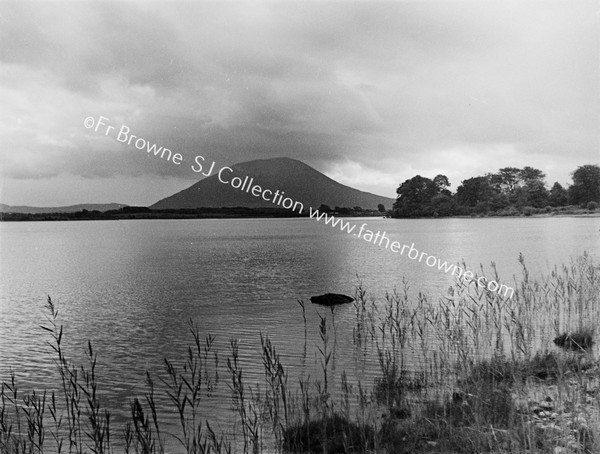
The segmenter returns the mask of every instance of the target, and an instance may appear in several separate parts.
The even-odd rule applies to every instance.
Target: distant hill
[[[359,206],[364,209],[375,209],[382,203],[386,209],[390,209],[395,199],[364,192],[339,183],[304,163],[290,158],[275,158],[271,159],[248,161],[231,166],[233,172],[225,171],[222,178],[230,181],[237,176],[243,180],[246,176],[253,178],[253,185],[260,185],[262,189],[282,192],[294,201],[303,202],[306,211],[309,206],[317,208],[322,204],[333,207],[354,207]],[[252,208],[263,207],[275,207],[273,203],[219,181],[217,174],[221,167],[215,166],[213,174],[182,191],[159,201],[149,208],[156,209],[173,209],[207,207],[248,207]]]
[[[20,206],[12,206],[4,204],[0,204],[0,212],[7,213],[23,213],[27,214],[50,213],[67,213],[76,212],[84,210],[92,211],[96,210],[102,212],[110,210],[117,210],[128,205],[115,203],[111,203],[107,204],[81,204],[68,206],[52,207],[42,207]]]

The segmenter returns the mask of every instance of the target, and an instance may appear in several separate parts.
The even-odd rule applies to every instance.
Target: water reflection
[[[128,413],[130,397],[144,393],[145,372],[163,373],[165,356],[181,364],[193,339],[188,328],[191,319],[203,335],[216,334],[214,350],[221,353],[221,369],[232,337],[240,340],[241,364],[250,379],[262,380],[260,333],[268,334],[294,379],[320,376],[319,359],[315,353],[320,341],[318,326],[321,316],[333,317],[327,308],[315,307],[308,302],[310,296],[328,292],[352,294],[360,276],[370,298],[381,300],[386,291],[401,290],[403,277],[408,280],[411,299],[423,290],[435,302],[453,282],[452,276],[308,219],[280,219],[276,220],[217,220],[27,223],[1,224],[0,351],[0,379],[6,380],[12,367],[25,388],[51,385],[56,370],[39,325],[44,323],[43,305],[48,294],[57,302],[65,328],[65,347],[72,360],[83,362],[85,341],[91,339],[99,356],[100,380],[106,401],[119,420]],[[509,282],[520,273],[517,257],[523,252],[533,273],[588,250],[595,255],[600,249],[597,219],[454,219],[398,221],[368,218],[352,220],[359,225],[366,221],[372,231],[383,230],[389,237],[450,262],[465,260],[472,270],[494,261],[502,278]],[[337,374],[346,369],[355,381],[371,381],[379,366],[373,351],[354,349],[355,314],[351,305],[338,308],[335,314],[336,345],[333,367]],[[229,421],[229,388],[222,382],[205,406],[212,420]],[[306,301],[306,338],[301,308],[297,299]]]

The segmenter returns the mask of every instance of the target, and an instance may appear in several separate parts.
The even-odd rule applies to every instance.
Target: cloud
[[[412,172],[448,175],[456,186],[460,179],[508,165],[542,167],[549,179],[565,182],[575,166],[597,161],[598,82],[596,2],[399,2],[119,2],[23,2],[5,2],[0,21],[0,95],[3,100],[0,129],[5,142],[0,157],[4,181],[47,179],[63,176],[136,181],[154,177],[180,181],[183,189],[197,176],[180,167],[154,160],[111,139],[84,129],[83,118],[105,116],[115,124],[126,124],[141,137],[191,157],[199,153],[224,164],[277,156],[295,157],[370,191],[389,195]]]
[[[323,172],[329,177],[341,183],[351,187],[367,187],[371,185],[374,180],[384,184],[390,188],[397,186],[397,173],[384,172],[377,169],[367,167],[353,161],[349,160],[341,163],[337,162],[333,163],[328,170]],[[395,197],[395,189],[385,194],[380,194],[388,197]]]

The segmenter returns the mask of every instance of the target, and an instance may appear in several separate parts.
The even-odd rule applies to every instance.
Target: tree
[[[551,189],[549,193],[548,202],[551,206],[555,207],[564,206],[568,204],[569,199],[567,190],[562,187],[559,182],[555,182]]]
[[[548,202],[548,193],[543,182],[538,180],[530,180],[524,187],[520,188],[519,195],[518,206],[531,206],[539,208],[546,206]]]
[[[448,196],[452,195],[448,189],[450,187],[450,183],[448,178],[444,175],[438,174],[433,180],[438,194],[443,194]]]
[[[496,193],[491,194],[488,199],[487,204],[488,208],[492,211],[498,211],[508,207],[510,203],[507,195],[499,192],[494,192]]]
[[[488,179],[489,184],[497,193],[507,194],[510,192],[505,189],[504,179],[500,173],[495,174],[489,173],[484,176]]]
[[[421,216],[425,216],[430,214],[428,208],[433,197],[438,194],[438,189],[435,183],[428,178],[417,175],[401,184],[396,191],[398,195],[393,207],[395,215],[400,217]]]
[[[379,212],[384,213],[386,212],[385,206],[384,205],[380,203],[381,204],[378,204],[377,208]]]
[[[520,207],[529,206],[538,207],[542,207],[547,204],[549,194],[545,187],[545,174],[540,170],[527,166],[519,171],[519,178],[522,182],[522,186],[518,187],[514,193],[517,196],[511,201]]]
[[[522,182],[526,185],[532,182],[536,181],[540,181],[544,184],[545,174],[540,170],[527,166],[519,171],[519,176]]]
[[[569,189],[569,198],[571,203],[584,206],[589,202],[600,202],[600,166],[596,165],[585,165],[577,168],[572,174],[573,184]]]
[[[434,196],[431,201],[430,208],[433,216],[451,216],[456,214],[456,203],[452,197],[446,194],[441,194],[441,193]]]
[[[519,184],[521,180],[521,170],[515,167],[506,167],[500,169],[498,174],[495,175],[498,177],[498,186],[501,191],[506,194],[512,194],[515,190]]]
[[[489,181],[489,176],[478,176],[480,177],[475,177],[462,181],[462,184],[457,189],[456,196],[456,200],[458,204],[463,206],[474,207],[478,205],[478,203],[486,203],[491,199],[492,195],[497,194],[497,192],[492,186]]]

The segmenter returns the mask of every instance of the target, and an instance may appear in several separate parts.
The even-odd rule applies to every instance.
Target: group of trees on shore
[[[582,209],[595,211],[600,204],[600,165],[582,165],[571,173],[573,183],[566,188],[557,182],[547,190],[544,174],[541,170],[526,166],[522,168],[508,167],[502,168],[496,173],[492,173],[463,180],[454,193],[450,191],[450,180],[444,175],[438,175],[431,179],[418,175],[403,182],[397,189],[397,199],[390,211],[381,204],[376,208],[344,207],[320,205],[319,212],[345,216],[376,216],[385,215],[395,217],[433,217],[481,215],[507,216],[528,215],[543,212],[576,212]],[[147,207],[128,207],[103,212],[85,210],[69,213],[0,213],[0,221],[94,220],[115,219],[160,219],[205,218],[267,217],[301,217],[282,208],[258,208],[236,207],[154,210]]]
[[[463,181],[453,194],[449,189],[450,183],[446,175],[438,175],[432,179],[418,175],[400,184],[397,190],[397,199],[391,211],[392,217],[428,217],[482,214],[509,215],[528,214],[535,210],[544,209],[551,212],[554,208],[574,205],[594,211],[600,203],[600,165],[584,165],[579,167],[571,174],[573,183],[566,188],[556,181],[550,189],[546,188],[545,175],[541,170],[526,166],[522,168],[509,167],[501,168],[498,172],[470,178]]]

